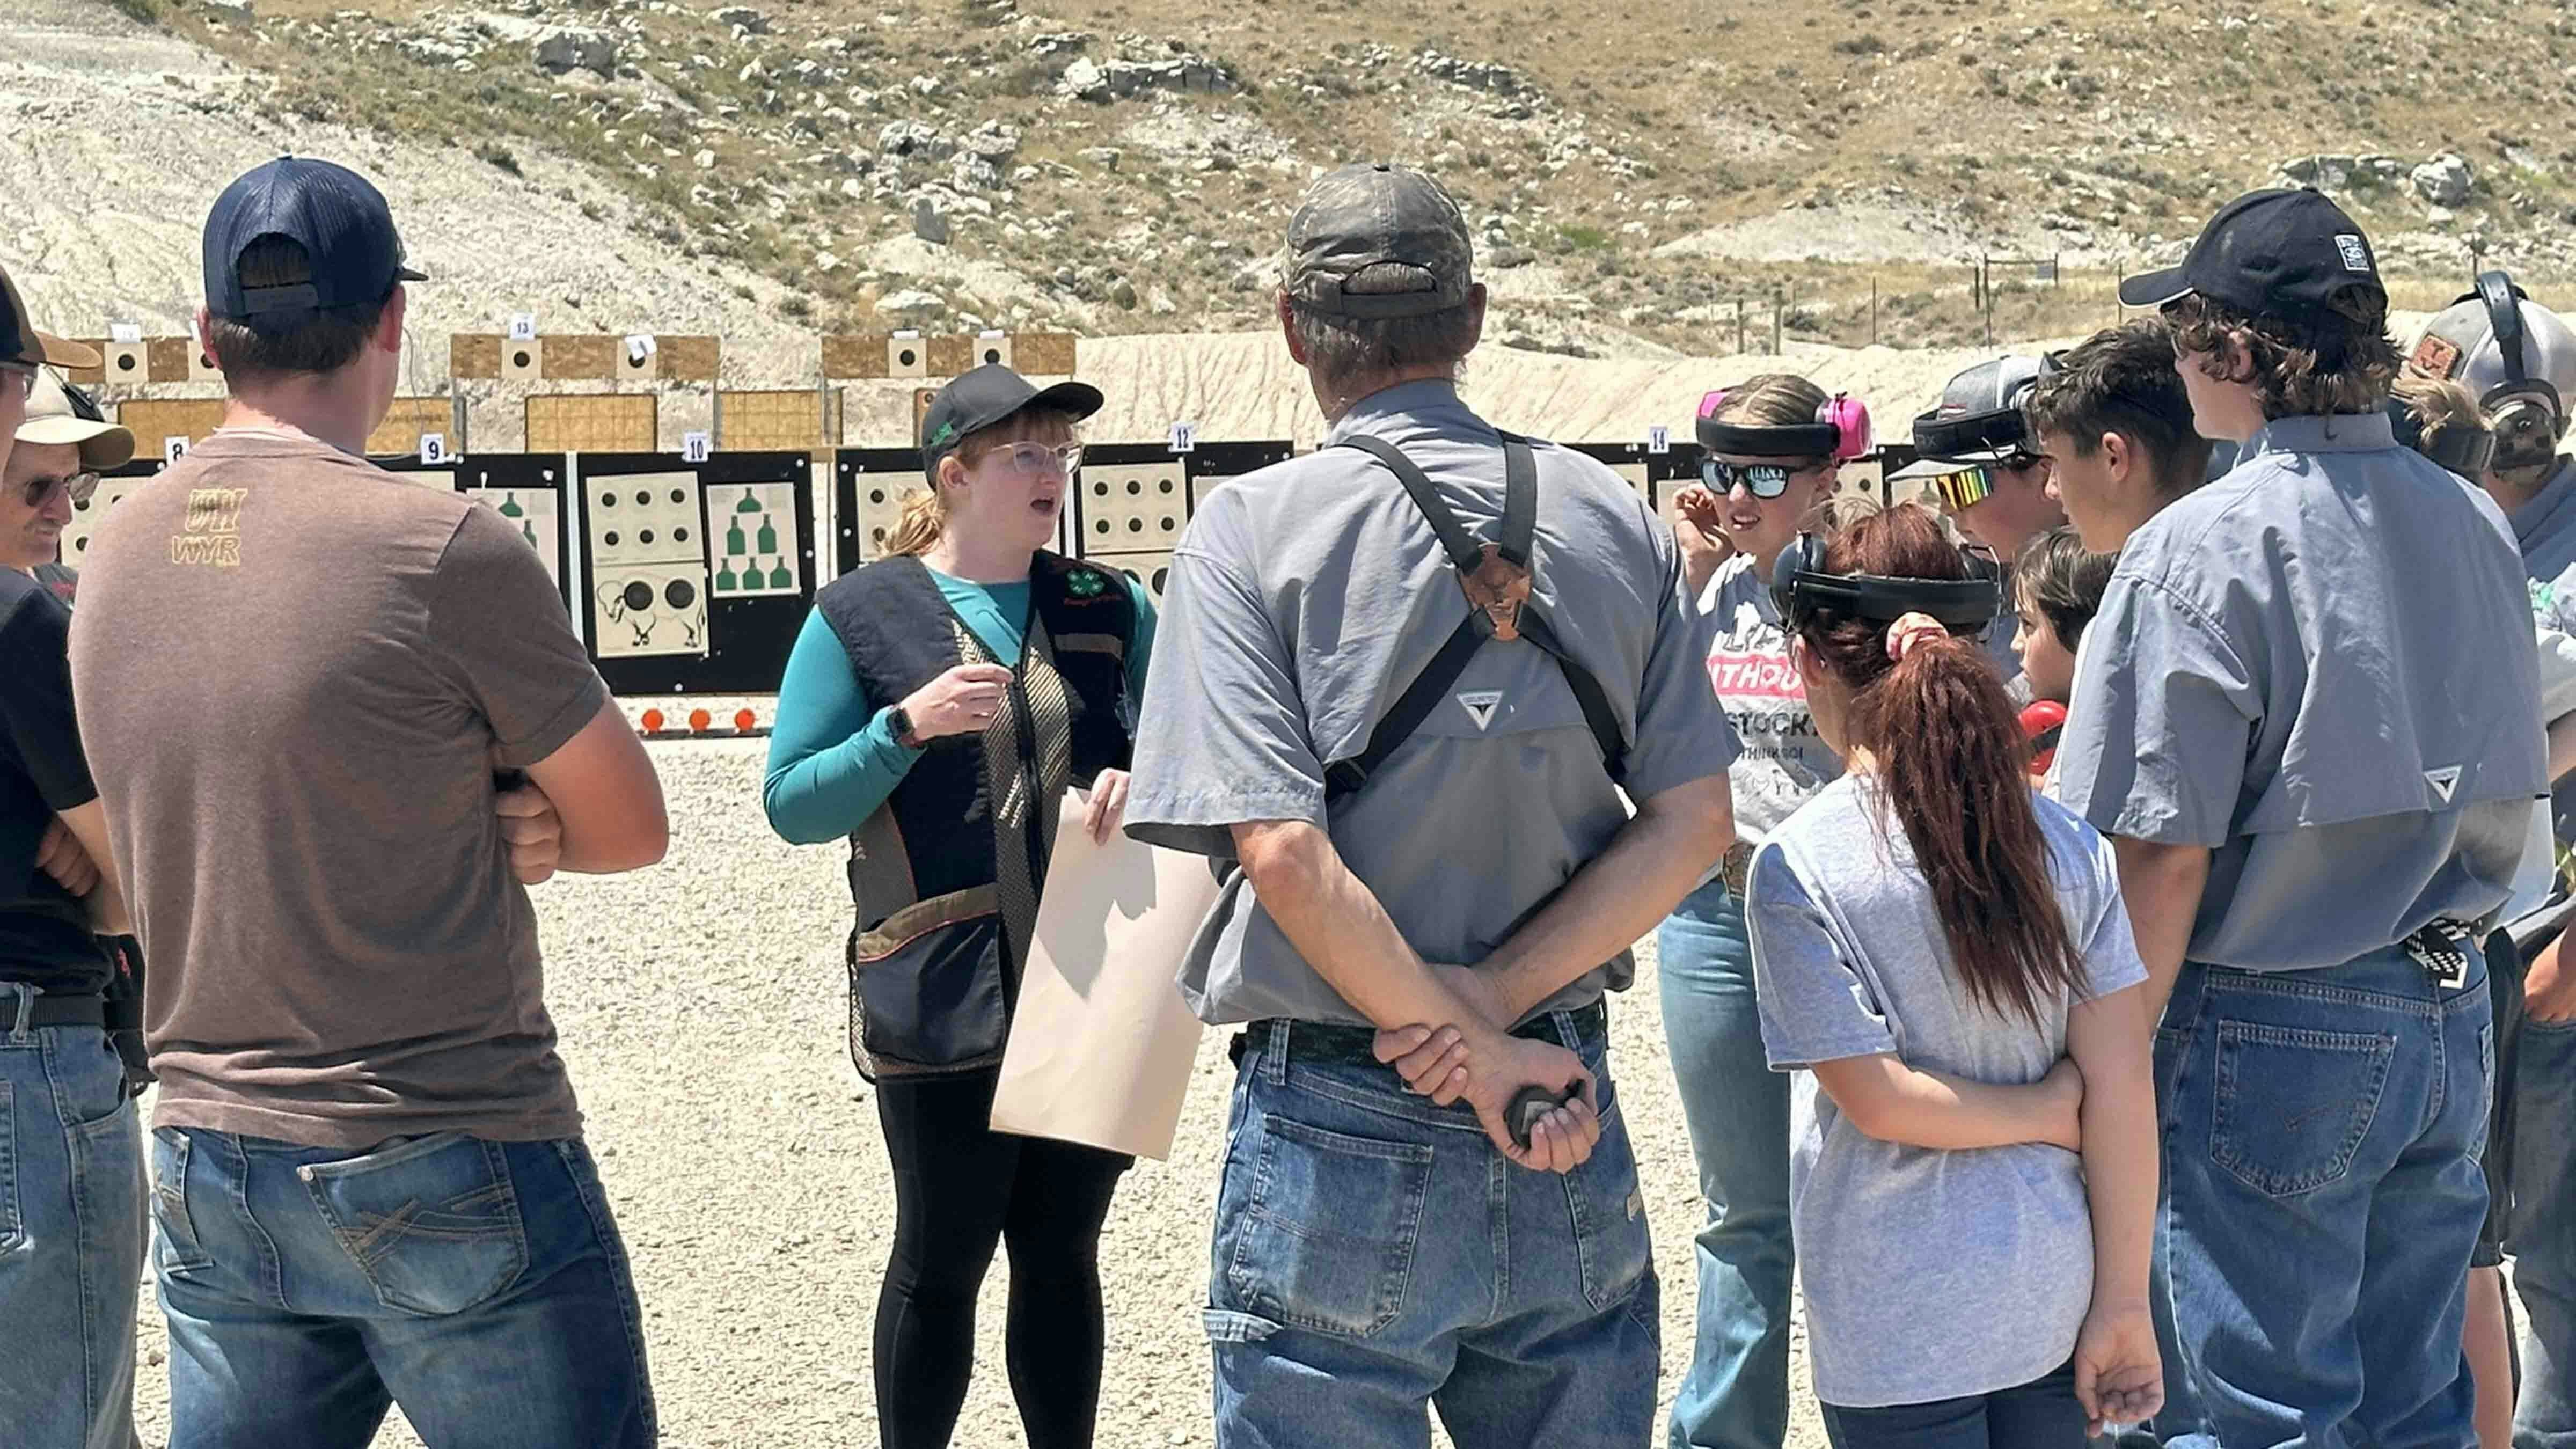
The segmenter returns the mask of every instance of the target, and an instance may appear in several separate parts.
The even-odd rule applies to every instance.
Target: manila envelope
[[[1219,891],[1214,874],[1202,857],[1145,846],[1120,834],[1103,846],[1081,827],[1085,808],[1078,792],[1067,791],[989,1122],[993,1130],[1070,1141],[1135,1156],[1165,1159],[1173,1141],[1203,1027],[1181,999],[1178,966]]]

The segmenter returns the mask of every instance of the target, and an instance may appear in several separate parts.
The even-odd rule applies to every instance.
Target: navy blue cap
[[[235,180],[217,200],[203,232],[203,260],[208,310],[218,317],[254,323],[292,324],[310,319],[319,309],[372,306],[385,300],[397,282],[426,280],[425,274],[403,266],[403,249],[384,197],[373,184],[353,171],[329,162],[288,156],[263,164]],[[299,242],[310,259],[311,280],[291,285],[244,288],[235,268],[252,243],[273,235]]]
[[[2347,285],[2384,291],[2372,249],[2360,226],[2328,198],[2311,188],[2261,190],[2239,197],[2213,215],[2180,266],[2123,279],[2118,288],[2119,300],[2128,307],[2157,308],[2187,295],[2199,294],[2250,316],[2296,318],[2325,303]]]

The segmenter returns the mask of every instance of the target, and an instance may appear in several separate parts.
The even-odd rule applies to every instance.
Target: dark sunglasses
[[[1776,499],[1784,495],[1791,478],[1806,470],[1804,466],[1769,464],[1739,465],[1708,456],[1702,460],[1701,478],[1704,485],[1721,496],[1727,495],[1739,481],[1754,498],[1762,500]]]
[[[25,505],[32,508],[41,506],[57,488],[61,488],[75,506],[88,502],[100,483],[100,475],[94,472],[83,472],[64,478],[40,477],[27,480],[23,486],[23,498]]]

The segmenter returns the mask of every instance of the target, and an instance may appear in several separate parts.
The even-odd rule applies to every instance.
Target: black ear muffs
[[[1840,575],[1827,570],[1827,542],[1820,534],[1802,533],[1779,557],[1772,572],[1772,599],[1788,633],[1798,633],[1818,607],[1838,609],[1874,623],[1890,623],[1908,613],[1923,613],[1950,629],[1981,629],[1990,623],[2000,610],[2002,569],[1991,556],[1962,551],[1970,577],[1953,581],[1860,574]]]
[[[2486,312],[2507,378],[2478,400],[2494,431],[2501,432],[2507,410],[2525,406],[2544,406],[2549,414],[2551,436],[2558,436],[2565,415],[2563,402],[2552,383],[2529,375],[2525,350],[2525,332],[2519,308],[2528,295],[2501,269],[2478,274],[2472,291],[2454,302],[2478,300]]]

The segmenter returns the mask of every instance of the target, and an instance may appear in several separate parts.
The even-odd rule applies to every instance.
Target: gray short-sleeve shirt
[[[1493,537],[1503,499],[1501,440],[1445,383],[1411,383],[1365,398],[1337,423],[1321,451],[1236,479],[1208,496],[1175,553],[1138,740],[1126,829],[1138,840],[1232,861],[1230,825],[1281,818],[1325,824],[1339,853],[1418,952],[1435,963],[1479,962],[1609,842],[1629,816],[1571,691],[1548,655],[1525,643],[1488,642],[1412,738],[1326,820],[1324,766],[1360,753],[1376,723],[1464,617],[1466,604],[1433,531],[1383,464],[1334,440],[1362,431],[1402,447],[1471,530]],[[1638,495],[1597,462],[1541,444],[1534,595],[1566,646],[1601,682],[1629,740],[1625,791],[1639,799],[1726,771],[1738,748],[1704,673],[1700,634],[1679,595],[1678,549]],[[1184,964],[1182,986],[1197,1013],[1212,1024],[1276,1017],[1359,1025],[1367,1021],[1307,964],[1234,872]],[[1634,966],[1623,952],[1540,1009],[1583,1005],[1629,983]]]
[[[2474,921],[2503,905],[2544,779],[2534,639],[2528,594],[2501,512],[2481,492],[2394,441],[2386,416],[2278,419],[2249,441],[2234,471],[2166,508],[2130,538],[2086,639],[2059,761],[2063,800],[2108,834],[2213,849],[2212,867],[2187,952],[2194,961],[2260,971],[2324,968],[2386,947],[2439,917]]]
[[[1807,1071],[1795,1082],[1792,1169],[1793,1227],[1807,1307],[1817,1395],[1847,1408],[1920,1403],[2016,1387],[2051,1372],[2068,1358],[2091,1298],[2093,1258],[2089,1208],[2077,1153],[2039,1143],[1958,1152],[1874,1140],[1844,1117]],[[1894,1055],[1910,1066],[1991,1084],[2035,1083],[2065,1054],[2072,1001],[2062,993],[2044,1000],[2036,1023],[1980,1007],[1960,986],[1934,899],[1876,778],[1853,775],[1829,785],[1774,833],[1751,867],[1747,918],[1766,1055],[1780,1071],[1861,1056]],[[2085,964],[2085,998],[2117,992],[2145,980],[2107,842],[2053,801],[2034,800],[2061,911]],[[1891,1291],[1894,1285],[1935,1285],[1935,1291]]]
[[[2535,581],[2552,581],[2576,566],[2576,461],[2563,457],[2533,497],[2509,515],[2516,542],[2521,551],[2528,576]]]

